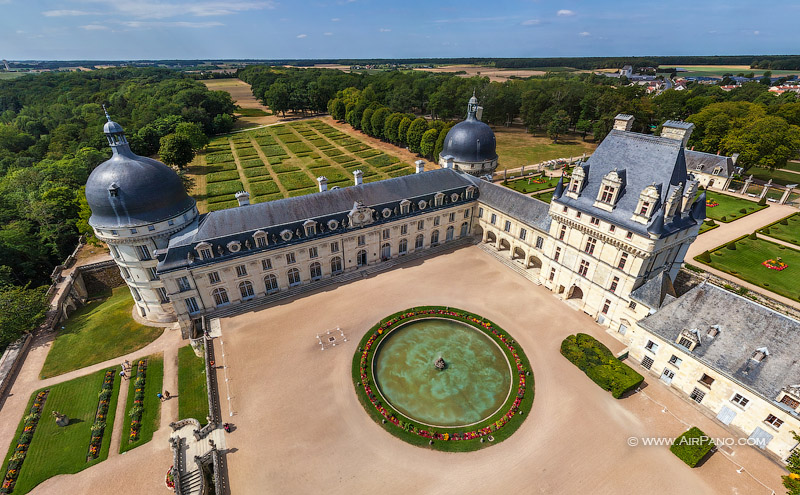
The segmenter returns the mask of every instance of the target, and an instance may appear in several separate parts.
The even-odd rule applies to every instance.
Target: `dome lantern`
[[[121,125],[111,120],[110,116],[104,104],[103,108],[107,121],[104,127],[103,131],[114,154],[132,154],[130,147]]]

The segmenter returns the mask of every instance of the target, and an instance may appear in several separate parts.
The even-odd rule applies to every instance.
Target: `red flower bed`
[[[106,420],[112,393],[116,369],[113,368],[106,371],[99,398],[95,420],[91,428],[91,437],[89,449],[87,457],[87,462],[98,458],[102,444],[102,440],[106,425]]]
[[[780,258],[776,259],[778,260],[769,259],[763,262],[762,261],[762,265],[773,270],[782,271],[789,267],[786,263],[782,262]]]
[[[711,199],[707,199],[706,202],[706,206],[709,208],[715,207],[719,205],[719,203]]]
[[[0,490],[2,494],[12,493],[17,479],[31,442],[33,435],[41,417],[42,410],[49,391],[44,389],[37,394],[28,415],[24,419],[24,424],[23,431],[17,441],[14,453],[9,460]]]
[[[404,313],[383,323],[367,340],[361,352],[359,370],[361,384],[368,399],[385,420],[405,430],[431,440],[450,441],[470,440],[491,434],[504,426],[518,411],[526,390],[526,372],[521,359],[511,339],[506,335],[493,328],[491,323],[457,311],[438,309],[427,309]],[[462,321],[474,327],[478,327],[504,345],[510,353],[517,369],[518,379],[516,398],[509,409],[493,423],[488,426],[476,430],[459,433],[451,433],[431,431],[418,428],[403,420],[398,418],[384,407],[379,396],[374,394],[371,385],[369,373],[369,357],[377,338],[403,320],[412,319],[425,316],[443,316]]]
[[[131,415],[131,425],[129,435],[129,443],[134,442],[138,440],[141,427],[141,421],[143,414],[144,398],[146,378],[146,370],[147,364],[145,359],[138,361],[136,378],[134,382],[134,402],[132,410],[128,413]]]

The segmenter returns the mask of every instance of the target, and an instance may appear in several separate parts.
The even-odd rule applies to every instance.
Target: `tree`
[[[426,157],[431,158],[433,154],[438,136],[440,131],[436,129],[429,129],[423,133],[420,144],[420,153]]]
[[[564,110],[559,110],[552,118],[547,126],[548,137],[552,138],[554,143],[557,143],[559,135],[566,133],[569,127],[569,118],[567,114]]]
[[[219,114],[214,117],[212,123],[212,128],[214,133],[219,134],[223,134],[228,132],[233,129],[234,120],[233,116],[229,114],[225,113],[226,114]]]
[[[178,134],[171,134],[162,138],[160,142],[159,155],[160,159],[166,164],[172,166],[176,166],[181,169],[191,162],[195,155],[191,142],[186,136]]]
[[[449,131],[455,124],[448,124],[441,129],[438,135],[433,154],[433,159],[436,163],[439,161],[441,152],[442,152],[446,136]]]
[[[271,85],[265,96],[265,100],[273,113],[276,114],[280,111],[285,118],[285,113],[290,107],[290,96],[289,87],[284,83],[278,82]]]
[[[781,118],[774,116],[766,116],[746,122],[730,130],[722,141],[721,146],[722,151],[727,155],[739,153],[739,161],[746,169],[755,166],[772,169],[785,167],[787,161],[795,156],[800,146],[800,127],[791,125]]]
[[[399,141],[398,135],[400,123],[404,116],[400,113],[393,113],[386,118],[384,126],[384,135],[387,140],[393,143],[395,143]]]
[[[787,469],[790,474],[782,477],[783,483],[787,491],[787,495],[800,495],[800,451],[795,451],[787,460]],[[794,431],[791,432],[796,442],[800,442],[800,436]]]
[[[576,130],[581,131],[582,133],[582,140],[586,141],[585,140],[587,133],[592,131],[594,125],[592,121],[584,119],[582,119],[577,122],[576,126]]]
[[[374,112],[373,108],[368,108],[363,111],[361,122],[361,130],[368,135],[374,136],[371,124],[371,119]]]
[[[183,135],[189,139],[193,150],[198,151],[204,148],[208,144],[209,140],[199,125],[195,123],[188,122],[184,122],[177,125],[175,129],[175,134]]]
[[[389,108],[384,107],[380,107],[373,113],[371,118],[370,125],[374,136],[381,139],[385,139],[386,138],[384,129],[387,118],[390,114]]]
[[[47,287],[30,288],[26,286],[22,287],[4,284],[0,288],[0,347],[4,347],[19,338],[24,333],[33,329],[44,317],[48,308],[47,295]]]
[[[408,129],[412,122],[412,120],[407,117],[403,117],[400,122],[398,128],[398,135],[397,142],[401,144],[408,144],[407,137],[407,133]]]
[[[410,151],[417,153],[420,153],[420,146],[423,134],[428,130],[428,124],[426,119],[420,117],[414,120],[409,126],[407,132],[407,143]]]

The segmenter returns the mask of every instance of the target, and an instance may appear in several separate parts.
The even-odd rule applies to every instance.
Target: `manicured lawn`
[[[496,136],[498,160],[498,170],[509,169],[536,164],[548,160],[560,158],[578,157],[584,154],[590,155],[597,145],[593,143],[582,141],[580,134],[570,134],[559,139],[559,143],[555,144],[541,133],[533,135],[520,128],[514,127],[510,128],[499,126],[493,128]]]
[[[158,338],[163,333],[163,328],[149,327],[141,325],[133,320],[131,314],[133,300],[128,288],[124,286],[114,289],[111,296],[103,300],[92,302],[76,311],[66,322],[53,343],[44,363],[41,374],[42,378],[47,378],[98,363],[136,351]]]
[[[752,174],[754,178],[766,181],[772,179],[773,183],[783,185],[800,183],[800,174],[778,170],[771,170],[764,168],[752,167],[746,171],[744,176]],[[787,164],[787,168],[794,164]]]
[[[721,221],[727,223],[767,207],[767,205],[758,205],[757,202],[747,200],[712,191],[706,191],[706,195],[707,201],[712,201],[719,204],[713,207],[706,206],[706,216],[717,221]],[[745,209],[747,213],[742,213],[740,209]]]
[[[699,231],[699,235],[707,231],[712,230],[720,226],[716,223],[710,225],[708,220],[703,222]]]
[[[114,369],[114,387],[112,393],[99,457],[87,463],[91,431],[98,405],[98,395],[101,389],[106,369],[50,387],[39,422],[22,466],[13,493],[18,494],[26,493],[45,480],[56,475],[76,473],[106,459],[108,455],[120,383],[119,368]],[[51,412],[57,411],[70,417],[70,424],[64,427],[57,426]],[[1,471],[6,473],[6,465],[10,456],[13,452],[23,425],[21,421]],[[32,394],[26,412],[29,409],[38,390]]]
[[[559,177],[550,177],[552,178],[542,177],[546,181],[543,183],[538,183],[534,181],[534,178],[528,178],[513,180],[511,180],[504,184],[505,186],[522,193],[530,193],[546,189],[553,188],[558,184]]]
[[[196,356],[190,345],[178,349],[178,413],[179,419],[195,418],[204,425],[209,414],[205,370],[203,358]]]
[[[800,246],[800,214],[797,213],[792,215],[761,229],[759,232],[774,238]],[[785,220],[788,225],[782,225],[781,222]]]
[[[552,199],[553,195],[553,191],[548,191],[550,192],[547,192],[535,195],[533,197],[547,203],[550,203]]]
[[[771,291],[789,298],[800,301],[800,286],[797,282],[800,271],[800,251],[761,239],[753,240],[746,237],[736,241],[737,250],[731,250],[722,245],[711,252],[711,263],[702,262],[699,256],[693,259],[730,274]],[[768,259],[776,260],[779,256],[788,266],[785,270],[779,271],[765,267],[761,264]]]
[[[266,116],[271,115],[261,109],[255,108],[237,108],[235,112],[240,115],[246,117],[258,117]]]
[[[160,423],[160,413],[161,403],[156,394],[163,391],[163,354],[146,356],[147,363],[144,393],[144,410],[141,421],[141,427],[138,440],[134,442],[129,441],[131,418],[128,413],[133,408],[135,391],[134,381],[139,360],[132,361],[131,368],[132,379],[129,383],[122,434],[119,449],[120,454],[146,443],[151,440]]]

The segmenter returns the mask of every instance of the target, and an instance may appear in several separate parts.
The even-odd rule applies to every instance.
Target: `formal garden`
[[[760,210],[766,208],[767,204],[762,204],[752,201],[712,191],[705,191],[706,195],[706,217],[713,220],[727,223],[735,220]]]
[[[699,262],[786,297],[800,301],[800,286],[797,282],[796,272],[800,264],[800,251],[764,239],[758,238],[754,233],[737,239],[718,247],[711,251],[707,251],[693,258]]]
[[[199,198],[206,201],[208,212],[238,206],[234,193],[244,190],[250,193],[251,204],[309,194],[319,191],[316,177],[325,176],[328,180],[328,188],[349,186],[354,184],[353,171],[361,170],[364,183],[410,174],[414,171],[411,165],[401,162],[398,158],[373,148],[361,141],[319,120],[307,120],[271,126],[215,139],[209,144],[208,151],[202,158],[206,185]]]
[[[543,175],[538,175],[536,176],[525,177],[518,179],[504,181],[503,185],[523,194],[528,194],[547,189],[551,189],[555,187],[561,177],[547,177]]]
[[[120,384],[119,367],[112,367],[34,392],[31,396],[26,413],[20,422],[2,467],[3,481],[0,493],[27,493],[44,480],[60,474],[70,474],[78,472],[106,459],[109,453]]]
[[[759,233],[776,239],[796,245],[800,248],[800,214],[795,213],[760,229]]]
[[[389,433],[413,445],[449,452],[473,451],[503,441],[519,428],[532,406],[534,395],[534,379],[529,362],[516,341],[501,328],[485,318],[459,309],[437,306],[422,306],[408,309],[391,315],[374,325],[361,340],[352,361],[352,377],[358,398],[369,415]],[[416,324],[423,325],[421,333],[414,333],[405,341],[403,332],[411,331]],[[450,406],[442,408],[439,402],[451,399],[458,410],[454,416]],[[430,423],[443,414],[450,420]],[[423,393],[432,389],[432,401]],[[477,403],[481,403],[480,411],[470,409]],[[401,363],[414,362],[414,370]]]
[[[78,309],[62,324],[47,356],[41,372],[42,379],[51,377],[106,361],[138,350],[155,340],[164,332],[163,328],[150,327],[139,324],[131,316],[133,305],[133,299],[127,286],[116,287],[106,296],[93,301]]]
[[[203,424],[207,423],[206,419],[209,414],[207,388],[204,359],[196,355],[190,344],[178,349],[178,417],[183,419],[188,418],[195,418]]]
[[[130,374],[131,380],[129,385],[123,421],[123,432],[119,448],[120,454],[148,442],[152,439],[154,432],[158,429],[160,422],[161,401],[156,395],[162,391],[163,381],[163,355],[148,356],[132,362]]]
[[[610,391],[613,397],[619,399],[625,394],[636,389],[644,380],[643,376],[615,357],[607,347],[590,335],[580,333],[566,337],[561,345],[561,354],[574,364],[599,386],[605,390]]]

